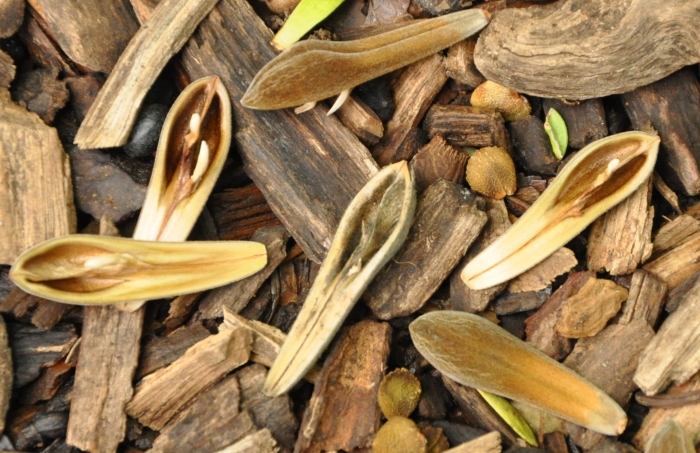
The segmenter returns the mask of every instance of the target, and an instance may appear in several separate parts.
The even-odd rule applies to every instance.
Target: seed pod
[[[491,81],[487,80],[476,88],[472,93],[470,101],[471,105],[475,107],[482,107],[495,109],[502,114],[503,118],[507,121],[513,121],[530,115],[531,111],[531,107],[527,99],[516,92],[510,89]]]
[[[650,175],[656,161],[660,139],[656,136],[640,132],[626,132],[601,139],[586,146],[569,162],[552,183],[514,225],[488,247],[467,264],[460,276],[471,289],[483,289],[506,281],[522,273],[542,261],[568,242],[601,215],[634,192]]]
[[[308,40],[294,44],[262,68],[252,81],[241,102],[245,107],[264,110],[294,107],[331,97],[365,82],[429,56],[477,32],[487,25],[489,20],[488,13],[480,9],[471,9],[435,18],[413,22],[403,27],[359,40],[338,42],[334,41]]]
[[[408,417],[416,408],[420,399],[421,393],[421,387],[420,382],[413,373],[404,368],[400,368],[393,371],[384,377],[380,384],[378,391],[378,402],[383,414],[387,419],[397,416]]]
[[[404,242],[413,219],[416,197],[407,163],[403,161],[383,168],[362,188],[349,205],[341,220],[329,250],[299,314],[268,374],[263,390],[268,396],[277,396],[287,391],[305,375],[330,342],[356,302],[377,273],[396,253]]]
[[[412,420],[404,417],[397,416],[390,419],[380,428],[376,435],[372,445],[372,451],[375,453],[393,453],[397,452],[408,453],[426,453],[427,447],[427,440],[418,427]]]
[[[140,241],[124,238],[87,235],[70,235],[46,241],[24,252],[15,262],[10,271],[10,278],[24,291],[37,296],[60,302],[84,305],[99,305],[143,299],[156,299],[201,291],[226,284],[249,276],[263,268],[268,260],[265,245],[256,242],[238,241],[173,243]]]
[[[499,147],[486,147],[478,150],[472,155],[467,164],[466,173],[466,179],[470,186],[473,190],[489,197],[496,199],[503,199],[505,196],[514,194],[517,189],[517,183],[515,167],[514,163],[507,151]]]
[[[453,311],[438,311],[422,315],[408,326],[414,344],[420,353],[440,372],[459,383],[533,405],[560,417],[598,432],[609,435],[621,434],[625,430],[627,418],[625,413],[614,400],[592,384],[566,367],[482,317],[468,313]]]

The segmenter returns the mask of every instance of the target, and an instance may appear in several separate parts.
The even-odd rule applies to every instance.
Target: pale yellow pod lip
[[[519,275],[545,259],[576,236],[597,218],[633,193],[652,173],[657,157],[660,137],[642,132],[627,132],[607,137],[592,143],[580,150],[530,208],[500,237],[467,264],[461,275],[466,285],[473,289],[482,289],[502,283]],[[570,182],[582,180],[593,186],[595,182],[594,176],[587,180],[583,177],[589,172],[598,176],[609,163],[601,153],[626,140],[639,145],[635,150],[632,145],[617,169],[628,169],[627,164],[634,167],[634,175],[599,200],[575,213],[566,210],[567,191],[573,187],[583,187]]]
[[[576,373],[482,317],[470,313],[454,311],[436,311],[421,316],[411,323],[409,329],[415,347],[438,371],[458,383],[502,396],[510,399],[527,403],[572,422],[606,435],[620,435],[626,427],[627,416],[620,406],[604,392]]]
[[[161,132],[152,173],[145,199],[134,234],[135,240],[183,241],[187,238],[211,192],[222,170],[230,148],[232,120],[231,104],[226,88],[217,76],[200,78],[187,86],[178,97],[167,115]],[[176,205],[168,219],[166,215],[169,208],[163,200],[167,185],[168,159],[173,157],[172,141],[179,135],[183,135],[191,117],[190,113],[202,108],[201,101],[197,102],[197,98],[206,94],[206,90],[213,90],[218,107],[217,116],[219,122],[210,126],[212,138],[208,142],[211,158],[194,192]]]
[[[158,299],[196,292],[220,286],[249,276],[261,270],[267,263],[266,247],[262,244],[248,241],[186,242],[175,243],[142,241],[124,238],[90,235],[71,235],[49,240],[35,246],[21,254],[11,268],[9,275],[15,284],[28,293],[54,301],[82,305],[98,305],[119,303],[142,299]]]

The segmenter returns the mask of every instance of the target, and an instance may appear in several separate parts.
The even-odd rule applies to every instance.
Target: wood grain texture
[[[443,135],[447,142],[455,146],[471,146],[479,148],[483,147],[496,146],[509,150],[511,146],[502,116],[493,109],[458,105],[432,105],[426,116],[425,123],[430,139],[438,134]]]
[[[618,324],[627,324],[637,319],[644,319],[651,327],[655,326],[665,300],[667,289],[667,285],[650,273],[642,269],[636,269],[633,274],[627,300],[623,305],[622,311]]]
[[[73,141],[82,148],[103,148],[120,146],[126,143],[144,98],[153,83],[172,56],[180,50],[200,22],[216,3],[216,0],[162,0],[153,11],[146,24],[136,33],[122,53],[108,78],[88,112]]]
[[[606,271],[612,275],[623,275],[633,272],[637,267],[651,256],[652,250],[651,236],[655,209],[651,204],[652,182],[650,177],[647,182],[642,184],[627,198],[593,222],[588,238],[587,259],[588,269],[598,272]]]
[[[487,216],[476,207],[471,193],[458,184],[439,179],[428,188],[418,202],[413,224],[403,245],[393,259],[372,282],[365,292],[365,301],[379,319],[388,320],[396,317],[409,315],[420,309],[460,261],[473,241],[478,237],[487,220]]]
[[[182,59],[185,69],[193,79],[212,74],[219,76],[231,95],[235,129],[234,142],[243,159],[246,172],[262,191],[272,209],[307,255],[314,261],[320,262],[326,253],[341,217],[350,201],[376,171],[377,167],[364,145],[336,119],[325,116],[325,108],[321,106],[298,116],[287,110],[261,112],[243,108],[238,102],[254,76],[275,54],[269,43],[273,35],[245,0],[221,0],[184,49]]]
[[[0,88],[9,88],[10,84],[14,78],[15,74],[16,68],[12,59],[8,54],[1,50],[0,51]]]
[[[49,127],[36,115],[13,103],[8,92],[0,88],[0,244],[0,264],[10,264],[26,249],[45,240],[75,232],[76,222],[69,162],[68,157],[64,152],[55,129]]]
[[[633,127],[638,130],[651,126],[657,131],[662,140],[660,146],[661,150],[657,170],[671,188],[689,195],[697,195],[700,191],[700,117],[700,84],[691,68],[686,68],[659,81],[622,95],[622,101]]]
[[[476,66],[486,78],[519,92],[547,98],[586,99],[627,92],[660,79],[683,67],[700,61],[700,50],[696,44],[700,39],[700,29],[696,26],[700,18],[700,6],[695,0],[674,0],[664,3],[663,8],[651,5],[645,0],[567,0],[550,5],[508,9],[498,12],[478,40],[474,55]]]
[[[320,376],[317,380],[311,400],[305,412],[295,450],[299,453],[318,453],[322,451],[335,451],[339,450],[352,451],[358,448],[369,448],[380,425],[381,414],[377,401],[377,393],[388,356],[391,336],[391,328],[388,324],[365,320],[351,327],[344,332],[326,360]]]
[[[429,143],[422,147],[414,157],[410,160],[410,168],[413,173],[415,186],[418,194],[420,194],[439,179],[443,179],[458,184],[464,183],[466,166],[469,156],[468,154],[448,144],[441,135],[435,135]]]
[[[247,362],[249,357],[252,343],[252,333],[243,329],[234,329],[224,328],[216,335],[208,337],[191,347],[176,361],[143,379],[140,385],[135,389],[133,397],[126,406],[126,412],[143,424],[159,431],[196,395],[216,382],[224,375]]]
[[[114,453],[126,432],[126,414],[123,408],[131,398],[133,391],[131,382],[136,368],[144,313],[143,309],[130,313],[122,312],[111,306],[83,308],[83,325],[80,357],[77,365],[66,438],[67,443],[91,453]]]
[[[359,138],[364,143],[368,145],[373,145],[379,142],[384,133],[384,127],[380,118],[363,102],[359,98],[350,95],[337,112],[338,119]]]
[[[4,320],[0,315],[0,431],[3,431],[5,426],[5,417],[9,408],[12,395],[13,377],[13,367],[11,351],[8,342],[8,336]]]
[[[50,32],[63,51],[75,62],[94,71],[107,73],[111,72],[124,49],[139,27],[138,23],[128,0],[116,0],[105,2],[98,0],[31,0],[30,2],[44,18]]]

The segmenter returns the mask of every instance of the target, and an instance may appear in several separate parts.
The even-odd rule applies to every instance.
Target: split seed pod
[[[70,235],[46,241],[24,252],[15,262],[10,271],[10,278],[24,291],[37,296],[60,302],[84,305],[99,305],[141,299],[157,299],[201,291],[226,284],[249,276],[263,268],[268,260],[264,244],[244,241],[167,243],[142,241],[124,238],[88,235]]]
[[[263,390],[268,396],[277,396],[287,391],[305,375],[328,345],[356,302],[377,273],[396,253],[404,242],[412,223],[416,200],[415,190],[407,164],[403,161],[383,168],[362,188],[349,205],[341,220],[330,248],[298,316],[268,374]]]
[[[440,372],[459,383],[530,404],[577,424],[607,435],[619,435],[625,430],[627,418],[625,412],[605,393],[566,367],[482,317],[468,313],[453,311],[438,311],[423,315],[410,324],[409,329],[414,344],[420,353]]]
[[[477,150],[467,162],[466,173],[466,179],[470,186],[473,190],[489,197],[500,200],[504,198],[508,195],[513,195],[517,189],[517,182],[515,166],[511,157],[505,149],[498,147],[487,147]]]
[[[157,149],[154,167],[141,213],[134,234],[134,239],[178,242],[186,239],[197,219],[222,169],[230,147],[232,121],[230,100],[225,88],[218,77],[206,77],[193,82],[179,96],[166,117]]]
[[[496,285],[519,275],[545,259],[573,238],[597,218],[633,193],[652,173],[657,156],[660,140],[658,136],[640,132],[626,132],[601,139],[586,146],[569,162],[552,183],[514,225],[488,247],[467,264],[460,276],[471,289],[482,289]]]
[[[480,9],[471,9],[431,19],[415,21],[401,28],[358,40],[341,42],[314,40],[303,41],[295,44],[264,66],[254,78],[241,101],[245,107],[264,110],[294,107],[328,98],[368,81],[424,58],[472,35],[487,25],[489,21],[488,13]]]
[[[386,375],[381,382],[378,391],[378,402],[384,416],[389,419],[395,416],[409,417],[418,405],[421,394],[421,386],[420,382],[416,376],[408,370],[404,368],[399,368]]]

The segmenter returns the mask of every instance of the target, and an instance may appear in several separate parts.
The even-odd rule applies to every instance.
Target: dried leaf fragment
[[[667,418],[660,427],[647,444],[643,453],[694,453],[695,451],[692,439],[685,431],[685,429],[673,418]]]
[[[484,195],[497,199],[502,199],[509,195],[513,195],[517,189],[517,183],[515,167],[513,160],[505,149],[498,147],[485,147],[478,150],[474,153],[468,161],[466,171],[466,179],[472,189]]]
[[[416,319],[409,327],[414,344],[424,357],[444,375],[464,385],[481,389],[511,399],[527,403],[565,419],[609,436],[619,434],[625,429],[627,418],[625,413],[614,400],[589,382],[564,366],[482,317],[468,313],[451,311],[438,311],[426,314]]]
[[[427,453],[427,440],[418,427],[413,421],[405,417],[397,416],[388,420],[378,431],[372,445],[372,451],[375,453],[391,453],[395,452],[412,453]]]
[[[640,184],[648,179],[656,161],[660,139],[656,136],[641,132],[626,132],[604,138],[590,144],[578,152],[537,200],[511,228],[477,256],[465,267],[461,275],[464,282],[472,289],[481,289],[493,286],[508,280],[524,272],[549,256],[579,233],[598,217],[634,192]]]
[[[386,262],[394,256],[404,242],[413,219],[416,201],[415,189],[406,161],[383,167],[360,191],[351,202],[341,220],[329,250],[303,306],[269,373],[263,391],[270,396],[277,396],[287,391],[305,375],[327,346],[362,293]]]
[[[420,381],[408,370],[404,368],[399,368],[386,375],[380,384],[378,392],[378,402],[384,416],[389,419],[395,416],[409,417],[417,406],[420,399],[421,391]]]
[[[23,290],[34,295],[59,302],[86,305],[108,304],[139,299],[156,299],[200,291],[223,285],[246,277],[262,269],[268,258],[263,244],[245,241],[172,243],[140,241],[124,238],[88,235],[71,235],[46,241],[28,250],[17,259],[10,270],[10,278]]]
[[[489,21],[489,14],[479,9],[471,9],[427,20],[416,21],[397,29],[358,40],[341,42],[310,40],[296,43],[262,68],[252,81],[241,102],[245,107],[266,110],[294,107],[328,98],[365,82],[429,56],[481,30]]]
[[[472,106],[477,107],[491,108],[501,113],[506,121],[513,121],[530,115],[531,111],[531,107],[528,100],[516,92],[500,84],[488,80],[476,88],[473,92],[471,96],[470,102]]]

